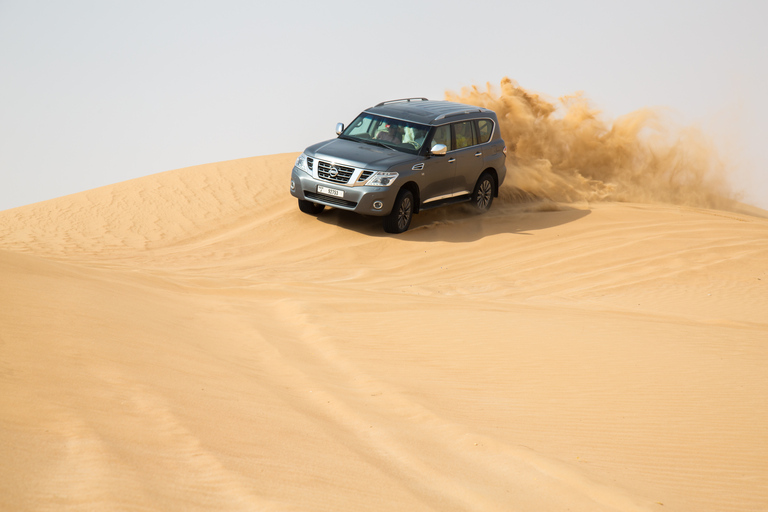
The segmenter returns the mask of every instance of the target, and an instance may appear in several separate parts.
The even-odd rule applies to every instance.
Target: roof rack
[[[375,107],[379,107],[387,104],[401,102],[409,102],[418,100],[421,101],[430,101],[426,98],[422,97],[416,97],[412,98],[405,98],[386,101],[380,103],[376,105],[375,106]]]

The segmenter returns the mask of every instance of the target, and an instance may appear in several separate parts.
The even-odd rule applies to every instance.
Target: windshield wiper
[[[396,151],[394,148],[378,140],[371,139],[367,140],[365,140],[361,139],[361,141],[371,144],[379,145],[379,146]]]

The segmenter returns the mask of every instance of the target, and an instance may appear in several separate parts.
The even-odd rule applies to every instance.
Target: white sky
[[[335,122],[348,122],[362,109],[386,99],[417,95],[441,100],[445,91],[510,77],[526,88],[552,98],[582,90],[609,120],[642,107],[670,107],[679,122],[704,128],[726,158],[736,166],[732,181],[749,202],[768,209],[768,158],[763,140],[768,132],[768,1],[509,1],[289,1],[214,1],[0,0],[0,210],[19,206],[167,170],[250,156],[300,151],[312,143],[333,137]]]

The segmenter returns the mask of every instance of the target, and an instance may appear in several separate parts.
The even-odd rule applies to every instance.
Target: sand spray
[[[518,201],[535,198],[557,202],[608,201],[666,203],[722,209],[735,198],[727,181],[727,165],[717,154],[712,143],[701,130],[694,127],[677,127],[665,117],[661,109],[644,108],[620,117],[610,122],[603,119],[600,113],[583,94],[578,93],[551,101],[524,89],[511,79],[504,77],[498,89],[487,83],[484,90],[476,86],[464,88],[460,93],[446,92],[446,99],[488,108],[497,112],[502,136],[508,147],[507,180],[500,192],[502,200]]]

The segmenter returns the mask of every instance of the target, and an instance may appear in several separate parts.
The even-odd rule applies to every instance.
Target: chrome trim
[[[463,191],[461,192],[457,192],[443,195],[434,197],[426,200],[422,203],[426,204],[435,201],[459,196],[469,194],[469,191]]]
[[[350,164],[332,159],[317,154],[313,157],[307,157],[314,160],[313,165],[314,168],[310,168],[312,177],[324,183],[328,183],[342,187],[352,187],[365,186],[367,182],[377,171],[356,167]],[[340,182],[336,180],[330,180],[320,176],[320,162],[328,166],[327,169],[342,167],[352,169],[352,173],[346,182]],[[368,176],[363,176],[365,173],[369,173]],[[361,181],[361,177],[365,178]]]
[[[434,119],[435,121],[449,118],[450,117],[475,113],[484,112],[485,109],[479,108],[475,109],[457,112],[453,112],[440,115]]]
[[[438,144],[440,143],[433,145],[431,149],[430,150],[430,154],[432,155],[439,156],[443,156],[446,154],[447,146],[444,144]]]
[[[424,162],[420,163],[414,164],[411,170],[417,171],[419,170],[423,170],[424,166]]]

